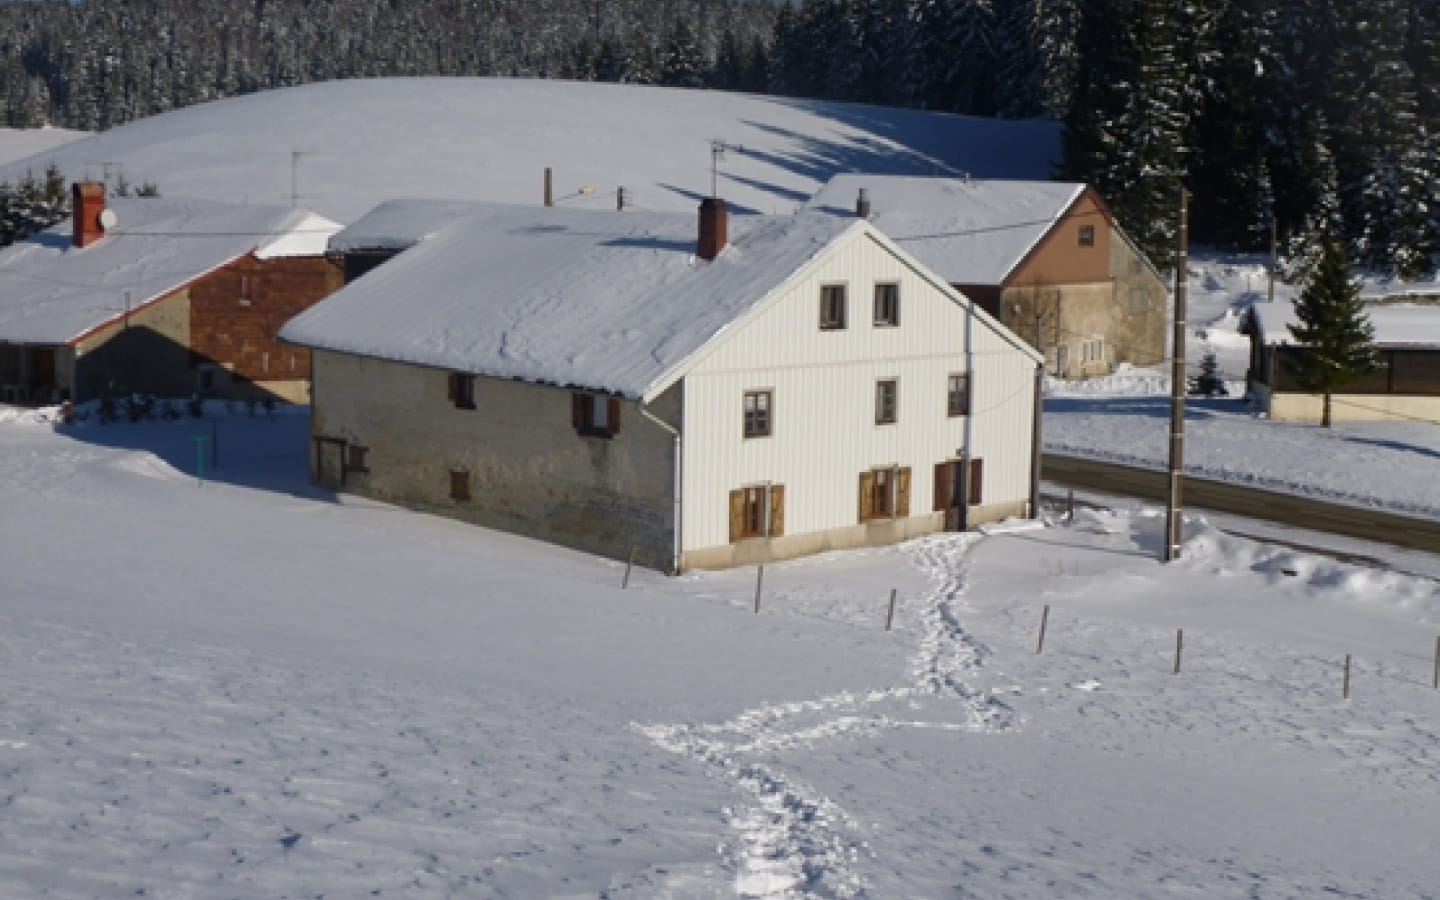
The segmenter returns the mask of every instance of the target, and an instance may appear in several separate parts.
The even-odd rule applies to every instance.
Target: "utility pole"
[[[1274,298],[1274,288],[1277,266],[1277,224],[1272,214],[1270,225],[1270,249],[1266,303],[1273,302]]]
[[[1179,558],[1183,527],[1182,507],[1183,438],[1185,403],[1185,372],[1186,304],[1188,257],[1188,191],[1182,186],[1180,190],[1179,217],[1176,256],[1172,373],[1172,394],[1168,472],[1169,488],[1163,561],[1168,562]]]

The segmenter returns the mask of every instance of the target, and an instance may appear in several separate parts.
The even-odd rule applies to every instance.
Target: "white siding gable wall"
[[[743,486],[769,482],[784,485],[784,535],[825,534],[825,538],[795,552],[869,542],[858,521],[860,473],[876,467],[895,465],[911,467],[909,534],[939,529],[941,516],[932,513],[934,466],[969,446],[971,455],[984,458],[984,507],[1021,512],[1030,490],[1034,361],[1018,340],[868,229],[856,229],[839,238],[827,251],[780,288],[780,294],[701,353],[684,378],[683,551],[719,550],[729,543],[729,492]],[[743,436],[742,397],[747,390],[773,391],[772,435],[748,439]],[[821,285],[847,285],[847,316],[844,330],[820,330],[819,321]],[[874,288],[877,283],[900,284],[900,326],[873,325]],[[947,416],[947,376],[966,372],[972,376],[972,416]],[[875,386],[878,378],[899,381],[897,423],[875,425]],[[747,561],[745,554],[708,553],[693,557],[702,565]]]

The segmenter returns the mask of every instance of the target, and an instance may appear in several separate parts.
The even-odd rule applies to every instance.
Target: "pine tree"
[[[1332,392],[1378,368],[1373,328],[1365,312],[1343,243],[1335,236],[1326,234],[1321,237],[1317,263],[1294,308],[1299,324],[1289,326],[1290,333],[1301,348],[1289,365],[1298,382],[1307,389],[1323,395],[1322,427],[1331,427]]]

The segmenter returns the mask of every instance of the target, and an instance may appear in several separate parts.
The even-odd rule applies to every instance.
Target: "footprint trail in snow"
[[[911,542],[905,549],[932,583],[919,601],[919,640],[909,662],[906,683],[862,692],[844,691],[822,697],[758,706],[721,723],[654,724],[633,726],[663,749],[694,760],[745,798],[743,807],[726,811],[734,836],[721,847],[735,872],[737,896],[754,900],[815,897],[858,898],[866,896],[867,886],[856,865],[869,851],[856,823],[836,804],[811,787],[761,761],[775,753],[827,740],[867,736],[894,729],[921,728],[991,732],[1012,728],[1016,719],[1011,709],[968,681],[983,667],[990,651],[961,626],[959,609],[965,590],[965,553],[980,536],[972,534],[946,534]],[[945,720],[929,722],[884,710],[923,711],[928,702]]]

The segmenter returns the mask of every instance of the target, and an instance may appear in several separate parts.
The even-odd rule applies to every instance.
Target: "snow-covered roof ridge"
[[[859,189],[866,189],[871,211],[869,221],[946,280],[955,284],[998,285],[1019,265],[1087,189],[1084,183],[1009,179],[980,179],[847,173],[833,176],[804,206],[811,211],[854,216]]]
[[[695,214],[602,211],[475,203],[470,213],[435,231],[421,223],[428,238],[290,321],[281,331],[282,339],[307,346],[477,374],[593,389],[639,399],[849,229],[866,225],[832,216],[731,216],[729,245],[711,262],[695,258],[697,223]],[[421,207],[390,207],[408,215]]]
[[[73,246],[69,219],[27,240],[0,250],[0,342],[60,344],[70,342],[219,267],[252,252],[259,258],[319,255],[340,225],[306,210],[280,206],[235,204],[199,199],[119,197],[106,202],[117,222],[100,241],[82,249]]]

